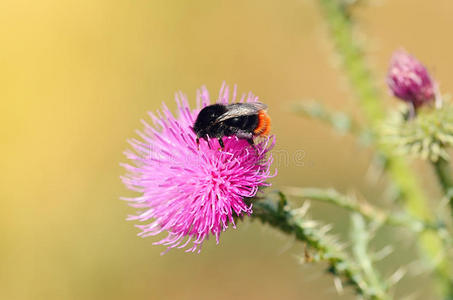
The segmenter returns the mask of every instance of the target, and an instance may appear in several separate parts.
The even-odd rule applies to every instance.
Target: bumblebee
[[[199,144],[200,137],[206,140],[209,138],[217,138],[222,149],[225,147],[222,139],[225,136],[235,136],[241,139],[245,139],[254,147],[253,137],[267,135],[270,130],[270,119],[266,112],[267,106],[259,102],[252,103],[235,103],[227,105],[219,104],[210,105],[203,108],[198,115],[193,127],[193,129],[197,136],[196,142]]]

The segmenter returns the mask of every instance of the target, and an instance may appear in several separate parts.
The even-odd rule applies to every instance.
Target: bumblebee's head
[[[227,111],[226,105],[216,104],[213,105],[207,106],[202,109],[198,115],[193,128],[194,132],[196,133],[198,137],[202,137],[209,134],[209,129],[212,124],[222,115]]]

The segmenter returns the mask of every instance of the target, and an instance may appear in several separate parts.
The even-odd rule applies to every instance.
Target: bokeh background
[[[331,276],[325,275],[322,266],[299,265],[297,258],[303,248],[289,238],[256,222],[244,221],[237,230],[230,230],[223,235],[219,247],[210,239],[199,256],[176,251],[160,256],[162,248],[151,245],[155,238],[140,239],[136,236],[137,230],[124,217],[133,211],[118,197],[134,195],[123,187],[118,177],[124,172],[118,163],[126,161],[122,153],[127,148],[126,139],[134,136],[147,112],[157,110],[163,100],[172,108],[174,91],[181,90],[194,102],[196,89],[205,84],[214,96],[222,83],[237,84],[241,92],[252,91],[269,105],[277,141],[276,149],[293,153],[304,150],[303,164],[278,163],[279,174],[273,181],[274,187],[287,185],[335,187],[341,191],[355,190],[378,204],[384,184],[371,184],[365,179],[372,153],[356,144],[350,136],[339,137],[322,124],[291,115],[289,108],[291,101],[316,99],[332,107],[360,115],[340,69],[316,0],[279,1],[275,0],[183,1],[131,0],[43,0],[39,1],[1,0],[0,5],[0,130],[1,134],[0,177],[0,299],[337,299]],[[383,0],[368,1],[354,10],[361,33],[356,38],[367,41],[368,59],[382,88],[388,60],[393,50],[402,47],[415,54],[432,69],[444,92],[452,88],[453,43],[451,39],[453,4],[451,0]],[[348,224],[343,215],[326,206],[315,205],[312,214],[329,222],[337,222],[339,232]],[[388,269],[412,252],[413,244],[410,240],[398,239],[400,250],[382,264]],[[429,279],[419,276],[402,283],[398,292],[410,293],[418,281],[417,293],[423,294]],[[414,169],[422,174],[427,189],[436,194],[429,168],[414,164]],[[386,96],[387,105],[394,105],[396,101]],[[353,299],[347,291],[340,299]]]

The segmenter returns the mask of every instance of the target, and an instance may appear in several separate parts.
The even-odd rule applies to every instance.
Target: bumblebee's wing
[[[227,111],[219,117],[216,119],[215,123],[218,123],[226,120],[231,118],[250,115],[257,114],[259,111],[267,109],[267,105],[264,104],[259,102],[253,102],[249,103],[237,103],[231,104],[227,106]]]

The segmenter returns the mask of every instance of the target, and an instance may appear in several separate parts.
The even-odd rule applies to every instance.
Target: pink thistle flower
[[[436,84],[431,78],[427,70],[421,62],[420,62],[414,57],[403,50],[397,50],[392,56],[388,73],[387,82],[390,89],[394,96],[412,104],[415,109],[426,103],[428,103],[434,100],[436,95]]]
[[[203,87],[197,94],[197,109],[190,109],[186,97],[181,93],[177,94],[178,115],[174,116],[163,103],[162,113],[149,113],[153,126],[142,120],[145,129],[137,132],[142,140],[134,139],[128,140],[132,148],[124,153],[132,164],[123,164],[128,174],[121,178],[128,188],[141,194],[135,198],[122,198],[130,202],[131,206],[140,209],[136,215],[129,216],[128,220],[136,220],[146,224],[135,225],[141,229],[140,236],[144,237],[157,235],[167,231],[167,236],[155,244],[167,245],[167,251],[172,248],[184,248],[189,245],[187,252],[200,251],[202,243],[212,234],[218,243],[221,232],[226,230],[230,224],[236,229],[235,217],[252,214],[252,205],[245,202],[244,198],[254,197],[260,187],[269,186],[266,180],[271,177],[270,168],[273,156],[267,155],[275,142],[275,138],[265,138],[255,145],[256,151],[245,141],[234,136],[223,138],[225,149],[219,152],[220,145],[216,139],[201,140],[198,148],[192,127],[200,109],[210,104],[208,91]],[[229,88],[223,84],[217,103],[229,103]],[[250,102],[257,101],[257,97],[251,94],[239,100]],[[232,96],[232,102],[236,102],[236,86]]]

